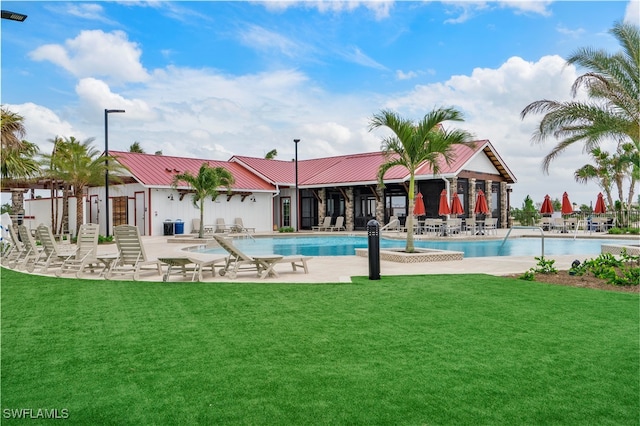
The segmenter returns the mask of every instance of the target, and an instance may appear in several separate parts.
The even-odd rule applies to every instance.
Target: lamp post
[[[108,145],[108,114],[113,113],[125,113],[125,110],[117,109],[104,109],[105,131],[105,196],[106,232],[107,238],[110,234],[109,229],[110,224],[110,220],[109,215],[110,215],[109,206],[109,184],[108,161],[109,152]]]
[[[299,230],[299,200],[298,177],[298,144],[300,141],[300,139],[294,139],[295,149],[295,186],[296,202],[295,204],[296,224],[295,228],[297,233]]]
[[[7,10],[1,10],[1,18],[15,21],[22,22],[26,20],[27,16],[23,14],[9,11]]]

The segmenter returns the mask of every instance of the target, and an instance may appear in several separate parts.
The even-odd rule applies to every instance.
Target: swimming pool
[[[240,239],[234,240],[234,244],[239,249],[249,255],[272,253],[283,255],[330,256],[340,256],[355,255],[355,248],[367,248],[368,240],[367,236],[320,236],[302,237],[261,237],[253,239]],[[467,240],[431,241],[415,241],[415,247],[457,251],[463,251],[465,257],[508,256],[539,256],[541,252],[541,238],[510,238],[502,247],[502,240],[487,240],[471,241]],[[621,244],[622,240],[604,239],[593,239],[545,238],[545,256],[574,254],[579,255],[600,255],[602,244]],[[381,238],[380,243],[380,248],[405,248],[405,241]],[[226,254],[224,250],[220,248],[197,249],[198,252]]]

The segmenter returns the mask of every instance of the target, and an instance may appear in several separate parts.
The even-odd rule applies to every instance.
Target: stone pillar
[[[380,226],[384,226],[385,222],[385,218],[384,213],[385,203],[384,190],[379,184],[376,188],[376,193],[379,201],[376,204],[376,212],[375,216]]]
[[[345,192],[347,199],[345,203],[345,227],[347,231],[354,231],[354,192],[353,187],[348,187]]]
[[[476,179],[474,178],[470,178],[469,181],[468,193],[469,201],[469,213],[468,217],[471,218],[475,219],[476,217],[475,212],[474,214],[475,209],[476,199]]]
[[[320,199],[318,207],[319,219],[319,224],[322,224],[326,215],[326,190],[327,189],[323,188],[319,190],[319,197]]]
[[[485,193],[489,210],[489,215],[488,213],[487,217],[492,218],[493,217],[492,202],[493,195],[492,192],[492,180],[486,180],[485,183]]]
[[[507,202],[507,183],[503,180],[500,184],[500,200],[501,224],[501,228],[508,228],[509,226],[508,219],[510,214],[509,209]]]

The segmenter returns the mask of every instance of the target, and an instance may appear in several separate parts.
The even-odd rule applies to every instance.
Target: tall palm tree
[[[11,111],[4,106],[0,108],[1,146],[2,157],[0,167],[2,179],[26,179],[37,176],[40,170],[37,162],[34,158],[39,151],[38,146],[23,139],[26,134],[26,129],[24,125],[24,118],[18,114]]]
[[[2,151],[14,148],[21,148],[22,140],[26,134],[26,129],[24,125],[24,118],[18,114],[10,111],[7,107],[2,106],[0,109],[1,137],[1,141]]]
[[[611,173],[611,157],[609,153],[599,148],[595,148],[590,151],[590,154],[593,159],[594,163],[585,164],[574,172],[574,177],[577,182],[586,184],[590,180],[595,181],[600,187],[605,194],[609,206],[613,205],[612,189],[613,177]]]
[[[413,233],[413,212],[415,200],[415,172],[425,162],[429,164],[435,176],[440,170],[440,160],[443,159],[448,165],[453,159],[453,145],[471,142],[472,135],[465,131],[456,129],[448,131],[443,128],[442,123],[446,121],[464,121],[462,114],[454,108],[438,108],[426,114],[422,120],[416,123],[408,119],[403,118],[393,111],[383,110],[379,113],[374,115],[370,122],[370,130],[381,127],[385,127],[392,131],[394,135],[383,138],[381,148],[386,157],[385,163],[381,165],[378,171],[378,179],[380,186],[384,188],[384,175],[391,167],[402,166],[406,168],[410,174],[408,195],[409,201],[407,220],[407,229],[406,252],[411,253],[415,251]]]
[[[134,153],[145,153],[139,142],[135,141],[134,143],[130,145],[129,150],[129,152]]]
[[[219,194],[220,188],[226,188],[227,192],[231,192],[231,186],[235,181],[233,175],[226,169],[222,167],[211,167],[207,163],[203,163],[200,168],[198,174],[194,175],[187,171],[183,173],[177,174],[173,177],[172,188],[177,188],[180,182],[184,182],[194,190],[192,200],[194,207],[199,208],[200,214],[200,219],[199,238],[204,238],[204,204],[207,197],[211,197],[214,201]]]
[[[92,146],[93,137],[82,142],[74,138],[64,138],[64,143],[58,145],[55,155],[44,155],[44,164],[50,164],[49,172],[59,180],[70,186],[72,190],[72,194],[76,199],[76,234],[83,222],[84,212],[84,193],[86,188],[90,186],[101,186],[104,182],[105,170],[112,172],[122,172],[124,168],[114,161],[109,161],[107,166],[105,160],[100,151]],[[117,183],[117,175],[110,178]]]
[[[560,141],[543,160],[543,170],[548,171],[551,162],[568,147],[579,142],[584,143],[585,151],[590,151],[606,140],[613,140],[622,143],[632,141],[637,159],[640,148],[640,56],[640,32],[638,26],[626,23],[616,23],[610,31],[620,43],[622,50],[614,54],[590,48],[581,48],[567,59],[567,64],[581,66],[587,69],[586,73],[577,78],[572,87],[572,94],[575,99],[580,88],[584,88],[589,98],[588,102],[571,101],[563,102],[548,100],[542,100],[531,103],[521,113],[522,119],[530,114],[543,113],[545,114],[532,138],[533,142],[540,143],[553,136]]]

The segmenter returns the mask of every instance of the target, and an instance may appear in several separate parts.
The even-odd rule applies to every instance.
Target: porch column
[[[11,214],[16,215],[20,215],[24,216],[25,211],[24,208],[24,193],[28,191],[27,189],[11,189]],[[17,225],[17,220],[16,223]]]
[[[487,217],[493,218],[492,201],[493,196],[492,191],[492,180],[486,180],[485,183],[485,193],[489,210],[489,215],[488,213]]]
[[[468,198],[469,196],[469,213],[468,217],[475,219],[476,217],[475,212],[474,214],[475,209],[476,197],[476,179],[474,178],[470,178],[469,181]]]
[[[501,203],[500,201],[501,223],[501,228],[508,228],[508,218],[510,213],[509,211],[509,207],[507,203],[507,183],[503,180],[500,184],[500,197]]]
[[[345,203],[345,227],[347,231],[354,231],[354,192],[353,187],[348,187],[346,190],[347,199]]]
[[[323,222],[326,215],[326,190],[327,189],[323,188],[318,191],[320,200],[318,205],[319,221],[320,225]]]

